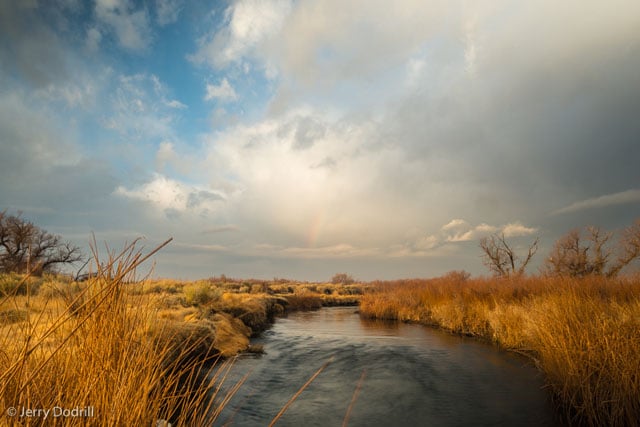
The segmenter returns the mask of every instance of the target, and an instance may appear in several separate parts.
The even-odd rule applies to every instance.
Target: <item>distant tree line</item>
[[[59,236],[48,232],[35,225],[22,217],[21,213],[11,215],[4,211],[0,211],[0,272],[7,273],[11,272],[24,273],[29,272],[35,275],[39,275],[45,272],[54,272],[60,265],[78,262],[84,258],[78,247],[64,240]]]
[[[544,275],[554,276],[581,277],[592,275],[599,275],[609,277],[616,277],[622,269],[640,257],[640,217],[630,226],[624,229],[617,240],[612,232],[604,232],[599,227],[589,226],[579,229],[573,229],[556,241],[550,253],[545,260],[541,270]],[[495,234],[480,240],[480,247],[483,253],[484,264],[495,276],[502,277],[518,276],[524,274],[525,270],[538,249],[539,238],[535,238],[528,248],[526,255],[518,255],[513,247],[505,238],[504,234]]]

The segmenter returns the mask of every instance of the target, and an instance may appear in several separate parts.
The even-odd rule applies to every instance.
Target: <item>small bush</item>
[[[185,301],[187,305],[192,305],[199,306],[208,304],[219,299],[221,292],[217,289],[212,288],[211,285],[204,283],[197,283],[185,286],[183,289]]]
[[[26,295],[27,291],[32,295],[36,295],[43,281],[42,279],[32,277],[25,279],[24,275],[15,273],[9,273],[0,275],[0,296],[11,295]]]

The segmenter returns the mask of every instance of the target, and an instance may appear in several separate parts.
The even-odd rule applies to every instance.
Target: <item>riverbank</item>
[[[83,283],[60,276],[29,277],[13,274],[0,277],[0,425],[48,425],[45,409],[56,407],[71,410],[79,406],[92,408],[90,425],[144,425],[159,419],[170,420],[176,425],[207,425],[230,396],[221,394],[220,384],[224,381],[224,369],[217,369],[224,359],[243,351],[260,351],[249,346],[249,338],[258,334],[270,325],[278,315],[285,315],[288,311],[315,308],[326,305],[356,304],[362,292],[360,285],[316,284],[276,281],[237,281],[221,278],[190,282],[167,280],[131,282],[140,254],[125,253],[116,258],[124,259],[120,264],[108,262],[109,267]],[[85,425],[88,421],[83,417],[64,419],[64,425]],[[12,417],[10,408],[17,409],[17,415]]]
[[[411,280],[374,283],[375,290],[363,296],[360,307],[361,315],[366,317],[414,322],[437,327],[456,333],[472,336],[495,343],[501,347],[528,355],[544,373],[550,391],[560,410],[571,424],[582,423],[589,425],[634,425],[640,417],[640,297],[640,279],[616,280],[601,278],[568,279],[552,278],[523,278],[511,280],[479,279],[468,280],[462,275],[454,275],[428,280]]]
[[[241,280],[215,277],[208,279],[193,281],[179,281],[171,279],[154,280],[127,285],[127,294],[132,295],[146,296],[157,310],[159,318],[179,328],[187,324],[210,325],[212,330],[213,348],[223,357],[229,357],[246,350],[252,350],[249,345],[249,338],[257,336],[272,324],[277,316],[283,316],[292,311],[309,310],[332,306],[357,305],[363,293],[363,286],[359,284],[324,284],[278,280],[273,281],[253,280]]]

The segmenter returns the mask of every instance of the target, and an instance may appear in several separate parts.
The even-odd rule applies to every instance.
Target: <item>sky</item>
[[[153,276],[192,279],[224,274],[229,277],[323,281],[342,271],[362,280],[436,276],[455,269],[486,275],[478,242],[481,237],[500,232],[520,251],[539,236],[540,247],[532,273],[558,238],[572,228],[592,224],[617,232],[640,217],[640,8],[638,0],[585,1],[441,0],[239,0],[235,1],[129,0],[0,0],[0,210],[16,213],[82,247],[87,255],[93,234],[103,255],[107,247],[117,250],[140,236],[147,251],[172,236],[173,242],[154,257]]]

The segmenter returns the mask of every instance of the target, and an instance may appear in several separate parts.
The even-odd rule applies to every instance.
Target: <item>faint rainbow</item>
[[[324,220],[325,214],[324,210],[319,210],[315,215],[312,220],[309,228],[307,234],[307,247],[312,248],[316,246]]]

